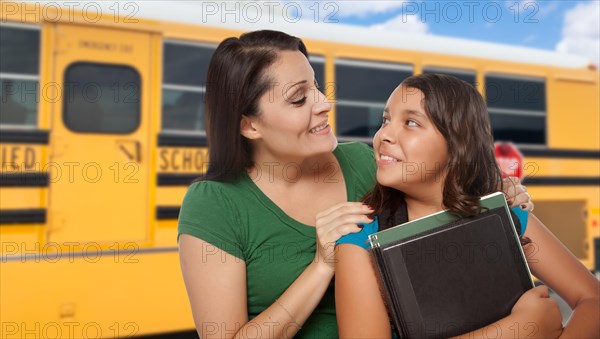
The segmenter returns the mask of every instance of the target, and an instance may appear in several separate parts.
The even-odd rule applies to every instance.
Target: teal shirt
[[[235,181],[229,183],[210,181],[196,182],[190,186],[183,200],[178,223],[178,234],[188,234],[204,240],[207,243],[228,253],[245,264],[247,273],[247,303],[249,318],[253,318],[270,306],[294,281],[314,259],[316,248],[316,230],[314,226],[304,224],[288,216],[263,193],[246,174]],[[333,152],[339,163],[345,182],[348,201],[359,201],[375,184],[376,167],[372,148],[362,143],[341,143]],[[297,334],[295,338],[337,338],[338,332],[335,311],[333,281],[328,288],[322,300]],[[204,252],[208,255],[215,252],[208,247]],[[327,185],[327,178],[323,177],[323,185]],[[331,206],[323,206],[323,211]]]

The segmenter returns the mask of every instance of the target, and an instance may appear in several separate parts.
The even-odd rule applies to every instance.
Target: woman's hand
[[[519,206],[524,210],[531,212],[534,208],[534,204],[531,200],[531,195],[527,192],[527,188],[521,184],[518,178],[514,177],[508,177],[502,179],[502,186],[503,192],[508,203],[509,203],[510,207]]]
[[[527,319],[527,323],[517,324],[521,328],[532,328],[534,329],[529,338],[558,338],[562,332],[562,318],[557,301],[549,297],[549,292],[547,286],[538,286],[524,293],[513,307],[510,315],[514,316],[518,319]]]
[[[373,220],[366,216],[374,211],[366,205],[359,202],[345,202],[336,205],[316,215],[317,248],[315,256],[315,262],[319,264],[326,264],[329,269],[335,271],[335,257],[334,253],[335,243],[341,236],[351,233],[360,231],[362,229],[356,224],[361,223],[371,223]]]

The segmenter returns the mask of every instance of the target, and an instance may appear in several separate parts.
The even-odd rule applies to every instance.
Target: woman
[[[210,163],[205,177],[190,186],[182,204],[178,228],[181,267],[197,330],[201,337],[241,337],[276,338],[297,336],[303,338],[335,338],[337,334],[333,285],[334,266],[333,253],[335,241],[342,235],[359,230],[357,223],[367,222],[370,209],[358,200],[375,185],[375,166],[372,149],[360,143],[337,144],[328,122],[331,105],[318,89],[305,46],[300,39],[276,31],[258,31],[227,39],[218,46],[209,65],[206,98],[207,128]],[[513,199],[515,204],[530,201],[525,192]],[[525,191],[519,186],[514,186],[508,194]]]
[[[381,216],[391,216],[365,226],[361,232],[340,238],[336,269],[336,300],[340,337],[383,338],[391,336],[389,320],[365,243],[375,231],[447,209],[464,216],[472,216],[479,212],[479,197],[496,192],[500,178],[500,172],[494,160],[493,140],[487,110],[481,96],[471,85],[450,76],[427,74],[407,78],[390,96],[383,114],[383,123],[373,140],[377,166],[377,186],[363,199]],[[529,213],[522,239],[524,250],[532,273],[561,296],[573,309],[573,313],[563,331],[559,309],[555,301],[549,298],[547,287],[541,286],[528,291],[517,302],[509,316],[481,329],[465,334],[465,338],[480,337],[528,337],[555,338],[560,336],[576,338],[600,338],[600,284],[587,270],[548,230],[539,219]],[[406,164],[419,164],[409,174]]]

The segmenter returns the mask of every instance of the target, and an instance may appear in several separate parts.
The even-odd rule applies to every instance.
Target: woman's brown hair
[[[280,51],[298,51],[302,53],[308,58],[308,53],[302,40],[279,31],[262,30],[243,34],[238,38],[234,37],[228,38],[221,42],[215,51],[210,62],[207,77],[205,104],[205,112],[206,128],[209,150],[209,164],[206,173],[196,181],[204,180],[227,181],[235,179],[253,165],[252,154],[252,148],[250,142],[240,134],[240,122],[243,116],[254,117],[260,114],[258,104],[260,98],[269,90],[271,81],[266,71],[277,59]]]

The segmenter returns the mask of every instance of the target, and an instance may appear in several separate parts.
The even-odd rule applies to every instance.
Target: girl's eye
[[[296,101],[293,101],[292,104],[296,106],[302,106],[306,101],[307,97],[304,97]]]
[[[390,123],[390,120],[388,118],[384,117],[382,119],[382,126],[386,125]]]
[[[415,127],[419,126],[418,123],[414,122],[416,121],[411,120],[407,120],[406,124],[410,127]]]

